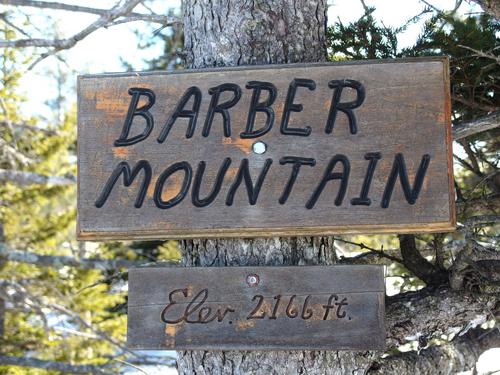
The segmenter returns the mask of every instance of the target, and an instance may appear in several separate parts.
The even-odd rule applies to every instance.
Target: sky
[[[145,60],[153,58],[161,54],[161,46],[157,45],[148,49],[138,49],[136,32],[146,39],[152,35],[152,27],[140,22],[134,22],[96,31],[68,51],[63,51],[60,56],[67,62],[61,69],[68,71],[68,80],[65,92],[67,106],[76,102],[75,84],[77,75],[88,73],[118,72],[126,70],[121,61],[126,61],[139,71],[145,68]],[[48,73],[55,70],[59,62],[57,58],[51,57],[41,62],[31,71],[24,75],[21,81],[21,89],[29,99],[22,108],[28,114],[37,114],[51,119],[51,113],[46,104],[47,99],[56,97],[57,93],[53,77]],[[95,20],[97,16],[79,13],[31,8],[24,8],[30,12],[30,22],[36,25],[46,25],[45,16],[49,15],[57,26],[59,36],[67,37],[71,36]],[[423,9],[424,5],[420,0],[365,0],[366,5],[376,7],[375,16],[387,26],[399,26]],[[330,0],[328,12],[329,25],[339,19],[344,23],[356,20],[364,13],[361,1],[345,0]],[[100,8],[110,8],[117,0],[66,0],[65,3]],[[411,26],[399,39],[400,47],[409,46],[414,42],[422,27],[422,23]],[[167,9],[172,8],[180,9],[180,0],[157,0],[152,2],[152,9],[159,14],[166,14]],[[428,3],[441,9],[452,9],[455,5],[455,0],[428,0]],[[479,7],[464,1],[460,9],[461,14],[480,11]],[[134,10],[147,12],[141,5]]]

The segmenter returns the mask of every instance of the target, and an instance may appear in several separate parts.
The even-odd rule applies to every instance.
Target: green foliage
[[[500,66],[494,59],[483,56],[478,56],[481,52],[498,58],[499,54],[497,46],[499,45],[500,26],[499,22],[486,15],[462,18],[445,15],[436,15],[426,22],[422,33],[413,47],[403,50],[401,56],[421,56],[446,55],[450,57],[451,92],[454,100],[453,105],[454,117],[459,117],[460,121],[473,119],[496,109],[500,106],[500,97],[498,89],[498,79],[500,75]]]
[[[5,290],[13,296],[7,303],[4,335],[0,339],[0,350],[3,355],[24,356],[29,355],[42,359],[66,361],[74,363],[105,363],[108,356],[119,354],[120,349],[106,338],[123,342],[126,328],[124,313],[112,311],[115,306],[124,302],[125,298],[124,292],[113,293],[111,284],[99,283],[103,278],[102,271],[62,267],[55,268],[10,262],[4,262],[0,258],[0,280],[9,283]],[[3,49],[0,58],[3,62],[0,78],[0,98],[6,110],[0,110],[0,122],[27,125],[23,128],[0,126],[0,136],[8,145],[9,152],[0,153],[0,168],[31,172],[49,176],[76,175],[75,153],[76,127],[76,118],[74,109],[64,116],[62,122],[49,125],[37,124],[36,118],[27,118],[17,111],[23,98],[18,92],[19,67],[22,62],[18,53],[11,49]],[[29,185],[24,187],[13,183],[7,183],[0,186],[0,222],[3,227],[6,244],[12,248],[48,255],[62,255],[77,256],[81,249],[74,239],[76,210],[76,186]],[[10,367],[0,367],[0,374],[44,374],[48,371]],[[50,131],[29,130],[32,124]],[[4,32],[12,37],[11,32]]]
[[[406,56],[445,55],[450,56],[450,68],[453,122],[458,123],[476,119],[500,108],[499,82],[500,70],[498,45],[500,41],[500,23],[487,15],[461,18],[451,15],[442,14],[432,17],[425,25],[422,33],[413,47],[401,52]],[[455,156],[461,165],[456,174],[457,186],[460,200],[478,198],[500,192],[500,182],[497,176],[500,160],[500,129],[497,129],[470,137],[459,142],[463,149],[462,155]]]
[[[341,59],[366,59],[389,58],[397,56],[397,33],[402,30],[386,27],[378,22],[372,15],[376,8],[369,7],[360,19],[347,25],[343,24],[340,19],[332,26],[327,29],[327,43],[330,55],[330,60],[335,61]]]
[[[330,59],[334,61],[341,59],[368,59],[447,55],[450,59],[451,90],[453,98],[453,111],[456,121],[464,121],[474,119],[500,107],[498,80],[500,73],[500,67],[497,61],[499,54],[500,23],[487,15],[462,17],[442,12],[437,13],[424,22],[422,33],[413,46],[400,50],[398,46],[398,36],[429,11],[425,10],[398,28],[386,27],[373,16],[375,8],[368,8],[361,18],[345,26],[339,19],[327,32],[327,41]]]
[[[432,11],[433,15],[425,21],[421,33],[413,46],[403,49],[398,48],[398,37],[410,25],[420,20],[432,10],[426,9],[398,28],[388,28],[374,17],[375,9],[368,7],[359,19],[345,26],[340,20],[328,29],[327,42],[330,61],[446,55],[450,60],[450,89],[452,96],[452,111],[454,123],[476,119],[500,108],[498,81],[500,75],[499,48],[500,23],[487,15],[460,17],[453,12]],[[477,198],[500,192],[500,180],[497,176],[500,159],[500,129],[479,134],[459,142],[463,148],[462,156],[456,156],[462,167],[455,170],[455,177],[457,184],[458,200]],[[349,241],[363,245],[339,244],[344,253],[352,253],[365,252],[369,248],[380,250],[398,249],[399,244],[396,236],[370,236],[358,235],[346,237]],[[423,283],[398,263],[392,263],[387,272],[389,287],[394,292],[414,290],[423,287]],[[421,248],[432,248],[432,242],[440,236],[426,235],[421,237]],[[490,236],[494,234],[493,227],[476,230]],[[461,221],[472,213],[468,211],[458,217]],[[494,214],[493,209],[483,213]],[[445,255],[444,264],[450,260]],[[478,215],[484,212],[473,212]],[[447,240],[453,239],[450,235]]]
[[[445,54],[450,56],[451,87],[454,121],[456,123],[475,119],[500,108],[500,99],[498,87],[498,79],[500,75],[499,52],[498,52],[500,25],[497,21],[486,15],[478,17],[468,17],[464,19],[459,19],[455,17],[432,18],[426,25],[422,34],[415,46],[409,53],[414,55],[435,54]],[[460,200],[465,200],[483,197],[500,192],[500,181],[497,176],[500,163],[500,156],[498,152],[500,145],[500,128],[470,137],[459,142],[463,149],[462,155],[455,156],[461,167],[456,174],[457,187]],[[471,212],[465,212],[458,218],[462,220]],[[489,233],[492,229],[483,229],[483,233]],[[486,213],[494,213],[494,209]]]
[[[184,37],[182,25],[175,25],[171,27],[155,29],[151,26],[147,32],[135,32],[139,40],[138,45],[138,49],[147,49],[159,44],[162,46],[162,53],[156,57],[151,59],[145,60],[146,66],[146,70],[173,70],[181,68],[184,65],[181,57],[184,44]],[[175,8],[170,8],[167,12],[167,16],[172,17],[179,17],[179,9]],[[137,69],[125,61],[121,61],[125,68],[130,71]]]

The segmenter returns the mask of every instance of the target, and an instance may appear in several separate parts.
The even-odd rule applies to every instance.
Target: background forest
[[[125,347],[128,268],[155,262],[178,264],[182,259],[176,241],[91,243],[75,241],[76,197],[76,104],[67,101],[68,82],[75,81],[77,73],[64,63],[65,51],[77,43],[64,43],[49,15],[56,10],[23,1],[0,1],[0,374],[91,373],[153,373],[175,365],[175,353],[132,352]],[[494,7],[465,15],[459,1],[453,9],[442,9],[422,0],[419,4],[421,11],[397,27],[388,27],[378,18],[375,8],[362,1],[363,13],[356,21],[342,21],[342,17],[330,19],[327,37],[330,61],[446,55],[450,57],[456,200],[459,226],[456,232],[447,234],[395,236],[340,236],[334,238],[337,262],[386,264],[387,293],[393,295],[442,286],[464,290],[471,297],[472,324],[455,332],[446,331],[439,337],[416,336],[396,347],[388,347],[388,356],[410,351],[418,353],[468,337],[482,344],[474,352],[475,359],[486,349],[500,346],[498,319],[500,290],[499,285],[500,152],[499,99],[500,52],[499,44],[500,26]],[[183,39],[179,8],[173,8],[161,16],[152,11],[153,1],[146,1],[134,11],[145,15],[143,19],[130,13],[138,2],[120,2],[122,13],[107,22],[146,22],[147,32],[137,30],[137,50],[153,48],[164,51],[136,67],[133,62],[122,61],[123,71],[146,67],[152,70],[183,69]],[[46,95],[46,103],[51,110],[44,113],[30,113],[29,95],[20,88],[20,79],[44,59],[51,60],[52,96]],[[420,28],[418,37],[408,46],[400,47],[400,36],[416,25]],[[419,255],[416,259],[399,248],[403,240]],[[476,372],[500,371],[498,360],[495,368]],[[462,371],[474,369],[465,362]],[[114,24],[104,23],[98,27],[110,27]]]

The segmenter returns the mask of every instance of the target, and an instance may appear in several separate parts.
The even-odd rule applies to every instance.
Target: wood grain
[[[362,266],[251,267],[197,268],[138,268],[129,270],[128,329],[127,344],[130,349],[205,349],[209,350],[288,349],[343,349],[360,350],[383,349],[385,344],[383,267],[379,266]],[[225,309],[230,309],[219,322],[217,318],[205,323],[200,317],[210,320]],[[259,278],[256,285],[249,283],[249,276]],[[251,314],[256,307],[262,296],[261,307]]]
[[[259,66],[174,72],[138,73],[80,76],[78,83],[78,238],[83,240],[269,236],[322,235],[341,233],[392,233],[449,231],[455,228],[448,63],[444,57],[360,62],[356,63]],[[186,161],[191,167],[194,181],[200,161],[207,164],[200,188],[200,198],[206,197],[214,185],[217,174],[225,158],[232,158],[219,192],[212,203],[204,207],[196,207],[192,200],[192,181],[184,199],[171,208],[160,209],[153,200],[158,178],[164,170],[175,163]],[[114,142],[120,137],[132,96],[127,91],[133,87],[153,89],[157,100],[150,110],[155,125],[147,139],[129,146],[115,147]],[[261,137],[246,139],[239,136],[246,126],[252,91],[244,87],[251,81],[267,81],[277,86],[277,96],[272,108],[276,116],[271,130]],[[328,86],[329,81],[348,79],[360,82],[365,89],[365,100],[353,112],[357,121],[357,134],[351,134],[347,115],[339,110],[332,134],[324,133],[331,105],[333,89]],[[241,89],[241,98],[235,106],[229,109],[231,137],[224,137],[221,114],[215,113],[209,136],[201,136],[211,98],[208,90],[224,83],[238,84]],[[405,196],[399,178],[395,183],[389,207],[380,206],[397,153],[403,155],[411,186],[424,155],[429,155],[430,160],[417,200],[411,205]],[[119,178],[101,208],[96,203],[113,171],[122,162],[127,162],[132,169],[141,160],[147,160],[153,172],[141,208],[133,207],[144,175],[141,171],[129,187],[123,185],[123,175]],[[187,118],[178,118],[164,142],[160,144],[157,139],[186,89],[192,86],[198,87],[203,95],[193,137],[186,138]],[[345,196],[338,207],[335,203],[341,180],[328,181],[312,209],[305,206],[322,180],[329,162],[336,155],[344,155],[350,162],[350,171]],[[316,89],[298,87],[294,102],[303,104],[303,111],[290,113],[289,128],[312,128],[309,137],[283,134],[279,131],[289,86],[293,79],[309,79],[315,81]],[[252,180],[254,185],[268,158],[272,161],[255,204],[250,204],[244,180],[236,191],[233,204],[228,206],[226,201],[243,159],[247,159]],[[287,156],[315,159],[315,166],[303,165],[285,204],[278,203],[292,171],[292,164],[280,165],[280,159]],[[376,164],[368,195],[371,205],[352,205],[352,199],[360,196],[369,163],[365,154],[379,152],[382,158]],[[184,174],[179,170],[166,180],[160,196],[165,201],[177,195],[182,187]],[[145,119],[135,115],[129,136],[140,134],[145,127]],[[340,102],[355,100],[357,95],[354,89],[344,88]],[[251,150],[254,141],[263,141],[268,148],[264,154],[256,154]],[[255,130],[263,125],[267,117],[259,111],[255,120]],[[222,93],[220,102],[230,99],[230,93]],[[341,164],[337,164],[333,172],[342,172]],[[194,99],[190,99],[185,109],[191,109]],[[146,103],[145,97],[140,97],[139,106]],[[264,101],[268,93],[263,91],[260,100]]]

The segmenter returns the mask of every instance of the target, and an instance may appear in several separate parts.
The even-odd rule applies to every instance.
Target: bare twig
[[[14,29],[21,34],[27,37],[30,37],[28,33],[27,33],[21,28],[9,21],[5,13],[1,14],[0,15],[0,19],[6,24]]]
[[[113,359],[116,361],[120,363],[122,363],[133,368],[142,373],[148,375],[148,373],[140,367],[129,362],[118,359]]]
[[[63,39],[47,39],[35,38],[15,40],[6,40],[0,41],[0,47],[13,47],[17,48],[30,47],[51,47],[59,51],[73,47],[77,43],[92,33],[117,19],[130,13],[133,8],[139,4],[142,0],[126,0],[122,6],[117,5],[99,17],[99,19],[92,23],[84,29],[77,33],[71,37]]]
[[[376,254],[377,256],[385,258],[391,260],[395,262],[402,263],[402,260],[396,257],[390,255],[386,253],[382,250],[379,250],[368,246],[363,243],[358,243],[351,241],[338,237],[334,237],[334,241],[339,241],[344,243],[353,245],[359,247],[360,249],[364,249],[369,250],[369,253]],[[363,254],[359,255],[362,256]]]
[[[29,71],[42,60],[59,52],[73,47],[82,40],[99,29],[115,25],[117,21],[130,22],[140,20],[160,23],[164,26],[180,23],[178,19],[170,17],[171,22],[167,22],[164,16],[154,14],[148,15],[137,13],[131,11],[144,0],[127,0],[122,3],[118,2],[114,7],[108,10],[68,5],[55,2],[34,1],[28,0],[0,0],[0,3],[19,6],[48,7],[48,8],[99,14],[99,18],[84,29],[70,37],[59,39],[31,38],[12,40],[0,40],[0,48],[14,47],[14,48],[37,47],[49,48],[49,50],[41,55],[37,60],[28,67]]]
[[[458,140],[483,132],[494,129],[500,126],[500,110],[489,115],[474,120],[461,123],[453,126],[453,139]]]
[[[456,95],[452,95],[452,99],[455,101],[474,109],[478,109],[487,112],[499,111],[499,107],[487,104],[482,104],[475,102],[476,101],[466,99],[462,97]]]
[[[0,0],[0,3],[7,5],[11,5],[29,7],[33,7],[47,9],[52,9],[66,11],[85,13],[104,16],[108,14],[109,10],[105,9],[66,4],[57,2],[45,1],[19,0]],[[156,23],[169,26],[170,25],[181,23],[180,19],[152,13],[148,14],[130,12],[127,17],[131,19],[126,22],[137,21],[142,21]]]
[[[486,52],[479,50],[463,45],[456,45],[459,47],[470,51],[475,53],[477,57],[482,57],[494,60],[497,64],[500,64],[500,57],[488,52]]]

